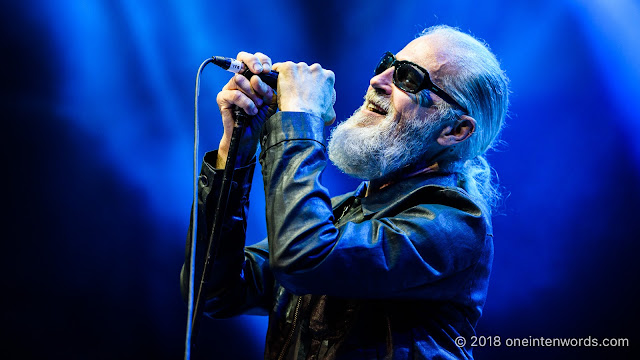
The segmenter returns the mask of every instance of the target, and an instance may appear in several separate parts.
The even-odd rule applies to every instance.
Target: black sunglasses
[[[430,78],[429,73],[425,69],[414,63],[402,60],[397,60],[392,52],[386,52],[380,60],[375,69],[375,75],[378,75],[394,65],[393,83],[400,89],[409,93],[415,94],[424,89],[428,89],[435,94],[451,105],[467,113],[467,110],[463,107],[449,95],[433,83]]]

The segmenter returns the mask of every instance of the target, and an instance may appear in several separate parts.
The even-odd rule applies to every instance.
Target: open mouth
[[[366,109],[370,111],[384,116],[387,115],[388,112],[381,107],[371,102],[368,102]]]

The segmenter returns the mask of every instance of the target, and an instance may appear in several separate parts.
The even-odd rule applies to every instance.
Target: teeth
[[[387,113],[380,107],[379,107],[372,103],[369,103],[367,107],[367,109],[373,112],[375,112],[382,115],[384,115]]]

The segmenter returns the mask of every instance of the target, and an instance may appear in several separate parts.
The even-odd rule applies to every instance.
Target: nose
[[[393,83],[393,77],[394,67],[390,67],[381,73],[371,78],[370,82],[370,86],[379,92],[383,93],[387,95],[391,95],[393,88],[392,89]]]

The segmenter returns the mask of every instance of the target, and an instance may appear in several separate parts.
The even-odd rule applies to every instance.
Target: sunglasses
[[[424,89],[427,89],[437,95],[446,102],[455,107],[467,113],[467,110],[463,107],[450,96],[431,81],[429,74],[425,69],[414,63],[402,60],[397,60],[391,52],[386,52],[380,60],[375,69],[375,75],[379,75],[390,67],[395,66],[393,77],[393,82],[395,86],[404,91],[410,93],[415,94]]]

